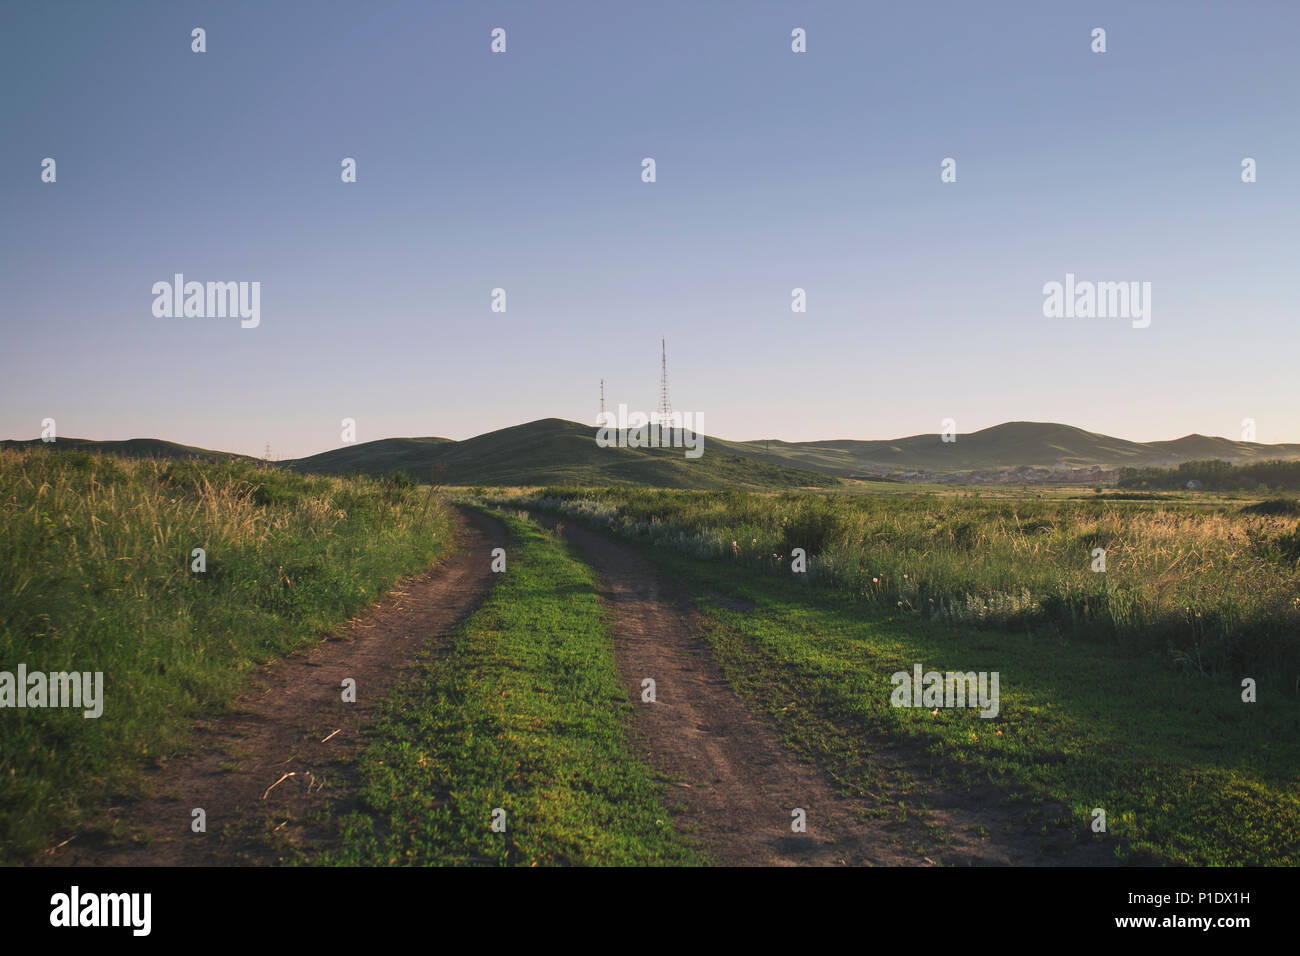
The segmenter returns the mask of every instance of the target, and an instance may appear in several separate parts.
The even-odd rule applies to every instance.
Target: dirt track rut
[[[646,758],[676,781],[667,796],[686,806],[679,822],[717,863],[733,865],[1017,865],[1114,863],[1103,848],[1076,844],[1059,832],[1046,839],[1015,810],[1002,805],[998,792],[950,791],[924,771],[922,759],[880,755],[881,760],[924,783],[925,816],[898,823],[895,803],[880,797],[853,799],[840,795],[823,769],[799,759],[767,722],[755,716],[734,694],[699,632],[692,603],[679,585],[665,579],[637,549],[587,529],[539,514],[537,518],[552,529],[560,524],[581,558],[598,572],[613,619],[615,652],[623,681],[635,706],[634,737]],[[653,677],[658,701],[641,704],[641,681]],[[792,810],[806,811],[807,833],[792,832]],[[910,794],[909,803],[915,808],[918,794]]]
[[[490,550],[507,542],[501,523],[472,510],[461,511],[455,549],[433,569],[398,583],[385,599],[312,648],[266,667],[229,713],[197,728],[193,754],[172,760],[146,773],[149,798],[125,802],[110,812],[119,834],[113,839],[83,833],[35,860],[50,865],[222,865],[281,862],[299,851],[311,855],[332,844],[334,831],[313,821],[314,812],[329,802],[343,814],[355,805],[355,758],[364,744],[363,731],[385,691],[421,650],[447,636],[482,600],[491,588]],[[343,703],[341,683],[346,676],[356,680],[357,702]],[[206,810],[207,833],[191,832],[192,809]]]
[[[924,859],[894,845],[874,821],[862,821],[853,806],[834,792],[821,769],[798,760],[771,728],[751,714],[735,696],[691,622],[691,610],[684,596],[662,579],[650,562],[631,548],[589,530],[565,524],[564,531],[582,559],[601,574],[605,598],[612,608],[616,657],[631,699],[636,703],[635,736],[647,759],[678,781],[667,797],[685,803],[684,826],[717,863],[736,865],[810,865],[925,864]],[[641,681],[648,677],[656,682],[656,703],[641,703]],[[798,808],[806,813],[806,833],[792,831],[793,813]]]

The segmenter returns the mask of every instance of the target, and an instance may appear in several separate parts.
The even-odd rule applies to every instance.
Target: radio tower
[[[606,413],[604,389],[604,380],[600,379],[600,412],[602,421]]]
[[[659,423],[661,428],[671,428],[672,412],[668,389],[666,367],[666,340],[661,340],[662,355],[661,376],[661,393],[658,412]]]

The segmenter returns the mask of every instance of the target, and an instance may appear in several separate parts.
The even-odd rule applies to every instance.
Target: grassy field
[[[692,592],[714,652],[738,694],[851,793],[889,794],[888,812],[922,798],[923,784],[877,757],[882,751],[924,756],[950,789],[996,787],[1025,820],[1078,841],[1102,842],[1117,862],[1292,865],[1300,852],[1300,510],[1294,500],[1055,490],[1039,498],[913,492],[885,483],[878,494],[667,491],[625,487],[473,490],[472,500],[501,507],[553,511],[630,539]],[[452,521],[443,499],[402,479],[308,477],[251,462],[135,461],[71,451],[0,450],[0,671],[103,671],[103,717],[58,708],[0,709],[0,863],[21,861],[71,827],[93,825],[113,795],[131,791],[142,767],[183,751],[192,720],[222,711],[252,668],[312,639],[374,601],[402,574],[427,567],[448,544]],[[391,694],[362,762],[362,810],[342,818],[343,846],[320,863],[345,864],[640,865],[702,862],[673,826],[651,771],[630,752],[626,733],[632,706],[619,680],[594,575],[551,533],[512,517],[508,569],[479,610]],[[1000,713],[988,720],[971,711],[891,707],[891,673],[924,670],[1000,673]],[[1242,702],[1242,677],[1258,680],[1259,702]],[[807,551],[807,574],[790,572],[792,549]],[[1098,806],[1108,814],[1105,836],[1087,829]],[[192,569],[194,548],[206,550],[206,570]],[[1096,548],[1105,549],[1106,571],[1093,571]],[[505,812],[505,831],[491,829],[496,808]]]
[[[483,606],[468,620],[450,648],[428,657],[421,669],[391,694],[362,764],[364,811],[341,819],[345,846],[323,862],[347,865],[630,865],[698,862],[673,829],[648,769],[629,751],[626,731],[632,706],[618,678],[611,645],[591,571],[569,553],[564,543],[529,522],[506,518],[512,537],[506,572]],[[492,831],[493,810],[504,810],[504,832]]]
[[[1097,500],[1057,498],[1028,500],[856,495],[778,494],[563,488],[496,496],[524,506],[553,509],[622,534],[690,554],[784,576],[796,547],[806,550],[809,570],[800,580],[927,620],[1086,637],[1125,651],[1157,654],[1172,668],[1207,675],[1247,676],[1294,697],[1300,675],[1300,506],[1287,500],[1248,504],[1227,501],[1208,507],[1171,500],[1130,500],[1098,494]],[[1105,551],[1105,571],[1097,571],[1096,548]]]
[[[1062,821],[1079,839],[1095,839],[1088,830],[1095,807],[1107,811],[1108,841],[1117,862],[1157,862],[1198,865],[1266,864],[1290,865],[1300,861],[1300,705],[1274,697],[1246,706],[1234,681],[1173,675],[1149,658],[1135,658],[1060,639],[930,626],[910,616],[863,606],[831,592],[811,592],[788,581],[760,581],[745,571],[660,551],[656,557],[675,578],[688,581],[706,613],[709,640],[737,690],[781,727],[798,748],[831,769],[856,792],[889,792],[909,800],[912,780],[886,779],[872,748],[919,745],[949,784],[965,790],[993,782],[1045,832],[1057,818],[1033,813],[1040,804],[1064,806]],[[998,717],[985,720],[972,711],[890,707],[890,675],[920,662],[926,670],[1000,672],[1001,696]],[[719,593],[754,601],[753,611],[731,611],[715,598]]]
[[[779,724],[794,745],[832,770],[850,791],[907,793],[906,781],[883,780],[870,750],[882,746],[920,747],[953,787],[995,784],[1024,807],[1063,805],[1065,825],[1084,840],[1095,808],[1105,809],[1115,859],[1190,864],[1294,864],[1300,856],[1300,707],[1292,687],[1263,668],[1259,703],[1244,704],[1230,647],[1274,661],[1289,661],[1288,632],[1267,617],[1269,593],[1279,595],[1281,620],[1294,611],[1295,567],[1275,556],[1273,539],[1295,534],[1295,517],[1270,515],[1284,506],[1204,513],[1063,502],[993,507],[963,498],[914,505],[889,498],[892,520],[868,501],[810,501],[781,496],[724,496],[640,491],[552,492],[515,501],[550,508],[638,540],[674,579],[686,582],[706,615],[709,638],[736,691]],[[992,720],[967,711],[891,707],[891,674],[917,663],[927,670],[996,671],[1001,675],[1001,712]],[[1088,578],[1086,546],[1101,539],[1119,555],[1130,590],[1151,603],[1146,617],[1109,617],[1105,601],[1041,608],[1046,598],[1111,593]],[[1216,644],[1203,615],[1228,606],[1259,643]],[[822,556],[819,588],[779,567],[796,545]],[[1173,615],[1157,639],[1142,629],[1159,625],[1164,591],[1195,599],[1203,617]],[[846,560],[845,526],[867,553],[846,571],[826,558]],[[1019,608],[1000,606],[990,595],[1029,591]],[[1146,549],[1162,551],[1154,583]],[[1063,564],[1082,549],[1083,573]],[[753,603],[743,612],[718,595]],[[974,590],[984,601],[953,600]]]
[[[214,464],[130,460],[72,452],[0,450],[0,670],[103,672],[103,716],[86,720],[79,709],[7,709],[0,711],[0,861],[15,861],[46,845],[53,834],[87,821],[85,814],[130,785],[135,770],[182,747],[192,719],[219,711],[230,701],[249,669],[310,639],[377,599],[401,575],[427,567],[448,543],[452,521],[444,503],[412,487],[366,479],[308,478],[239,461]],[[192,571],[194,548],[206,549],[206,572]]]

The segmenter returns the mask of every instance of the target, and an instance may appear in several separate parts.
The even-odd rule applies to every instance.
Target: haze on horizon
[[[1240,439],[1242,418],[1255,419],[1259,443],[1300,442],[1294,367],[1299,340],[1294,287],[1300,160],[1294,42],[1300,10],[1284,3],[1188,10],[1173,2],[1049,12],[1027,2],[992,11],[955,3],[880,10],[849,4],[669,3],[612,10],[598,3],[355,6],[235,3],[25,6],[0,39],[0,207],[5,346],[0,363],[0,438],[35,438],[47,416],[67,438],[155,437],[215,449],[296,459],[338,446],[341,418],[356,419],[358,442],[397,436],[465,437],[550,416],[594,423],[603,377],[607,404],[653,412],[658,400],[659,338],[666,337],[673,407],[704,415],[702,432],[727,439],[887,439],[938,432],[949,417],[964,434],[1009,421],[1056,422],[1139,442],[1198,433]],[[1070,274],[1092,281],[1150,281],[1151,327],[1117,319],[1045,319],[1042,286]],[[178,273],[193,281],[260,281],[262,320],[154,317],[152,286]],[[1092,28],[1107,29],[1107,53],[1089,51]],[[340,182],[342,158],[357,159],[357,183]],[[806,29],[808,53],[790,52],[792,28]],[[507,53],[489,51],[492,28],[507,30]],[[956,158],[957,183],[939,182],[943,158]],[[57,183],[41,182],[42,158],[57,159]],[[206,29],[207,53],[190,52],[193,27]],[[1242,158],[1257,160],[1258,182],[1241,182]],[[807,290],[807,313],[790,312],[794,287]],[[641,182],[642,157],[655,158],[657,182]],[[507,290],[507,312],[490,311],[492,289]]]

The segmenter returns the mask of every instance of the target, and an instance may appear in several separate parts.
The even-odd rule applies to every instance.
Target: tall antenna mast
[[[661,373],[661,392],[658,415],[661,428],[671,427],[672,413],[667,381],[666,364],[666,340],[661,339],[662,356]]]
[[[604,381],[602,377],[600,381],[600,414],[603,421],[606,412],[604,388]]]

